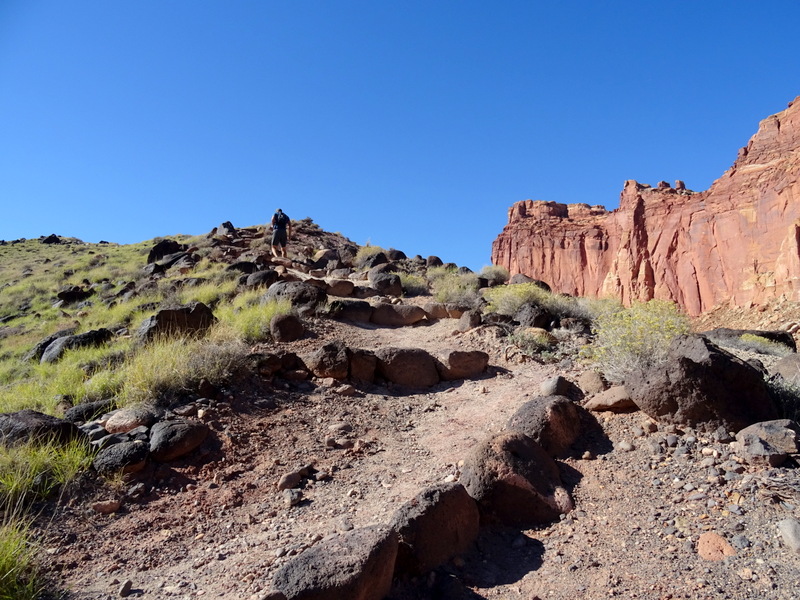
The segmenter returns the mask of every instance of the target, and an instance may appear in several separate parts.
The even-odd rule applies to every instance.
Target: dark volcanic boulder
[[[530,527],[552,521],[573,509],[573,503],[566,489],[562,486],[557,464],[533,439],[519,432],[509,432],[496,435],[481,444],[467,457],[462,471],[461,482],[478,504],[484,522],[494,522],[516,527]]]
[[[74,326],[56,332],[48,336],[36,344],[23,358],[23,360],[40,360],[44,352],[49,345],[57,339],[64,337],[67,337],[73,334],[76,329]]]
[[[85,290],[78,286],[70,286],[62,289],[57,293],[57,298],[67,305],[86,300],[94,294],[94,290]]]
[[[279,281],[270,286],[267,292],[262,299],[262,303],[272,300],[288,300],[292,306],[310,309],[314,309],[318,306],[323,304],[328,300],[325,291],[313,285],[307,283],[296,281],[289,282],[285,281]]]
[[[634,375],[625,383],[632,399],[641,410],[658,421],[710,431],[723,427],[729,431],[737,431],[753,423],[776,419],[778,415],[761,373],[750,365],[716,346],[706,338],[698,335],[680,335],[671,343],[666,362]]]
[[[308,369],[317,377],[331,377],[335,379],[346,379],[349,371],[349,365],[347,347],[341,341],[334,341],[325,344],[306,357],[304,361]]]
[[[367,302],[363,300],[334,300],[330,305],[328,314],[331,318],[344,321],[365,323],[370,321],[374,310],[372,306]]]
[[[151,428],[149,450],[152,458],[159,462],[168,462],[186,455],[202,444],[208,434],[208,427],[202,422],[190,420],[177,420],[173,421],[160,421]]]
[[[350,377],[353,381],[365,383],[374,383],[377,366],[377,358],[374,353],[368,350],[356,349],[348,349],[348,356],[350,368]]]
[[[188,247],[185,245],[177,242],[173,240],[165,239],[157,243],[150,251],[148,255],[147,264],[154,263],[169,255],[175,254],[183,251]]]
[[[138,337],[144,341],[150,341],[161,336],[180,335],[198,336],[204,334],[217,320],[210,308],[201,302],[194,302],[187,305],[164,309],[144,321],[137,332]]]
[[[512,416],[507,423],[507,429],[525,434],[539,443],[548,455],[555,457],[563,455],[577,439],[581,431],[580,407],[568,398],[559,395],[537,397],[524,403]]]
[[[455,556],[466,552],[477,538],[480,521],[477,505],[460,483],[439,483],[424,490],[405,504],[394,514],[390,525],[400,538],[395,573],[399,575],[414,575],[423,574],[443,564]]]
[[[58,361],[66,350],[99,346],[108,342],[113,338],[113,334],[110,330],[102,328],[103,329],[94,330],[79,334],[58,338],[46,347],[39,362],[43,363],[50,363]]]
[[[470,351],[450,350],[439,354],[437,366],[442,380],[448,381],[452,380],[473,378],[481,374],[486,369],[489,360],[489,356],[486,352],[475,350]]]
[[[101,474],[108,474],[115,473],[121,470],[126,473],[130,473],[137,472],[143,469],[149,454],[148,444],[138,440],[136,441],[124,442],[108,446],[99,451],[92,464],[96,471]]]
[[[399,541],[394,531],[384,525],[376,525],[333,536],[311,547],[279,569],[273,577],[272,589],[283,594],[287,600],[382,600],[389,593]]]
[[[297,316],[290,314],[275,315],[270,322],[270,334],[275,342],[291,342],[302,338],[305,332],[305,327],[302,322]]]
[[[73,424],[67,421],[29,409],[25,409],[17,412],[0,414],[0,442],[9,445],[28,442],[42,442],[51,440],[64,443],[80,436],[80,430]]]
[[[518,322],[521,327],[536,327],[546,329],[550,329],[552,323],[555,319],[551,313],[542,307],[532,303],[525,303],[514,315],[514,321]]]
[[[392,273],[380,273],[370,278],[371,286],[382,295],[397,296],[397,297],[402,296],[403,292],[402,284],[399,275]]]
[[[430,387],[439,382],[439,376],[436,366],[436,362],[431,355],[424,350],[415,348],[383,348],[375,351],[378,361],[378,372],[388,381],[401,385],[412,387]]]
[[[48,236],[40,239],[40,243],[47,244],[63,244],[62,240],[55,234],[51,234]]]
[[[64,420],[72,423],[89,421],[113,409],[115,402],[112,398],[89,402],[84,402],[74,406],[65,411],[64,416]]]
[[[427,313],[420,307],[415,305],[393,304],[382,304],[375,307],[370,320],[377,325],[393,327],[407,326],[422,321],[427,317]]]
[[[247,274],[251,274],[255,273],[259,269],[255,262],[249,261],[239,261],[234,263],[233,263],[226,268],[227,271],[235,271]]]
[[[269,269],[264,269],[266,270],[256,271],[246,277],[246,285],[249,287],[263,287],[268,288],[279,280],[279,275],[275,270]]]

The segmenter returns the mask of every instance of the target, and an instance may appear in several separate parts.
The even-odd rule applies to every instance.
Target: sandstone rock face
[[[627,180],[621,195],[619,208],[610,213],[600,206],[526,200],[512,205],[508,223],[492,247],[492,263],[506,267],[512,275],[520,273],[549,282],[554,291],[584,296],[611,296],[627,302],[655,298],[675,301],[693,316],[725,302],[741,307],[786,294],[790,300],[800,301],[800,131],[800,103],[796,100],[785,110],[764,120],[732,166],[706,191],[694,194],[682,185],[652,187]]]

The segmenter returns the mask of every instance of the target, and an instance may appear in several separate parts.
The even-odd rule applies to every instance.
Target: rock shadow
[[[613,449],[613,444],[604,431],[601,425],[594,415],[588,411],[583,409],[580,411],[581,427],[581,434],[571,447],[570,451],[572,456],[577,457],[581,457],[584,453],[588,452],[594,456],[597,456],[610,453]]]

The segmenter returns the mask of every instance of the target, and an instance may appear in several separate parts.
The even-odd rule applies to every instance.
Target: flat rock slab
[[[377,525],[337,535],[319,543],[304,552],[279,569],[273,579],[272,585],[274,592],[282,593],[286,600],[383,600],[390,590],[398,546],[398,539],[394,531],[387,526]]]

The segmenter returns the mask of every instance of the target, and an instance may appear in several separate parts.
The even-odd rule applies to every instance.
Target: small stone
[[[300,490],[292,489],[284,489],[283,492],[283,499],[285,507],[292,507],[297,505],[301,502],[303,498],[303,494]]]
[[[635,449],[632,443],[628,441],[622,441],[617,444],[617,449],[618,449],[625,452],[629,452]]]
[[[295,488],[299,485],[302,480],[301,475],[297,472],[289,472],[291,473],[284,474],[278,482],[277,485],[278,490],[285,490]]]
[[[581,458],[584,460],[595,460],[595,454],[588,450],[583,453]]]
[[[697,544],[697,551],[701,558],[712,561],[721,561],[726,557],[736,555],[736,550],[723,538],[719,534],[709,531],[700,535]]]
[[[119,590],[118,595],[121,597],[126,597],[130,595],[132,588],[133,582],[130,580],[126,580],[122,585]]]
[[[665,442],[667,446],[673,448],[677,446],[678,442],[678,438],[679,437],[674,434],[670,434],[665,437]]]
[[[785,519],[777,523],[778,529],[786,546],[795,553],[800,554],[800,523],[798,520],[789,518],[790,519]]]
[[[100,514],[109,514],[117,512],[121,506],[121,502],[118,500],[107,500],[103,501],[98,501],[91,504],[91,509]]]

